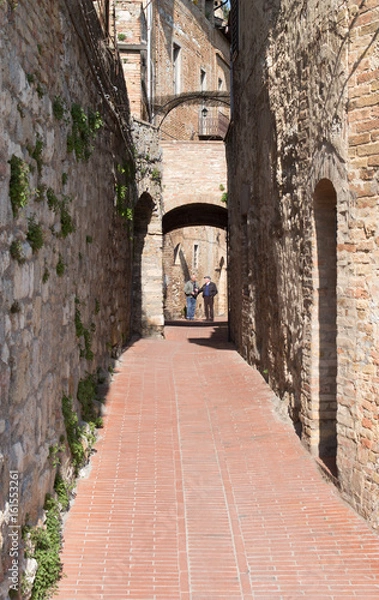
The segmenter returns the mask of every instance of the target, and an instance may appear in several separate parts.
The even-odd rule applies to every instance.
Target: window
[[[180,53],[181,49],[178,45],[174,43],[173,46],[173,75],[174,79],[173,81],[174,93],[179,95],[180,91]]]
[[[194,244],[193,249],[193,270],[197,270],[198,269],[199,259],[199,246],[198,244]]]
[[[200,89],[201,91],[205,91],[206,89],[206,72],[204,69],[200,69]]]
[[[181,249],[181,245],[180,243],[176,245],[174,251],[174,265],[180,265],[181,261],[180,262]]]

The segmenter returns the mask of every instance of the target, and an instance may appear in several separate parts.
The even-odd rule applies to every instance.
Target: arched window
[[[328,179],[322,179],[316,186],[313,198],[314,202],[313,272],[312,352],[311,394],[312,406],[312,416],[314,420],[318,420],[318,427],[314,430],[317,438],[313,440],[313,444],[318,443],[318,456],[327,463],[335,458],[337,446],[336,420],[337,414],[337,274],[337,196],[334,187]]]
[[[179,243],[175,246],[174,251],[174,265],[181,265],[180,260],[181,244]]]

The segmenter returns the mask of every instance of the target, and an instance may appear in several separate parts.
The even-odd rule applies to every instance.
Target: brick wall
[[[22,526],[27,513],[32,524],[40,517],[46,492],[51,491],[55,473],[48,450],[57,443],[64,432],[61,409],[62,394],[72,395],[75,403],[78,381],[99,368],[105,376],[131,333],[131,294],[132,258],[131,239],[126,233],[128,225],[115,208],[117,203],[116,182],[125,184],[119,168],[132,161],[131,139],[126,120],[122,124],[114,109],[115,104],[127,107],[127,98],[119,84],[108,88],[96,61],[87,28],[92,3],[42,0],[37,3],[21,1],[0,3],[0,24],[2,32],[0,59],[2,63],[0,117],[0,256],[1,262],[0,311],[0,414],[1,453],[0,470],[0,522],[2,557],[0,575],[0,595],[5,598],[5,576],[9,563],[7,528],[10,517],[7,494],[10,469],[19,471],[20,490],[18,524]],[[67,145],[75,123],[71,110],[74,106],[82,123],[89,111],[98,112],[104,125],[93,136],[87,161],[80,158],[83,139],[78,133],[73,152]],[[11,183],[11,157],[24,167],[29,189],[29,201],[14,214],[11,203],[11,189],[20,184],[19,176]],[[31,218],[43,233],[43,247],[33,249],[33,236],[29,238]],[[84,338],[76,333],[75,316],[78,309],[83,326],[89,333],[89,346],[83,356]],[[108,79],[112,77],[112,56],[103,46]],[[132,205],[136,196],[133,181],[128,181],[128,200]],[[92,22],[92,34],[97,31],[96,22]],[[116,86],[119,96],[114,99]]]
[[[217,285],[219,290],[215,306],[215,314],[219,316],[227,316],[227,300],[226,277],[227,264],[226,231],[218,227],[185,227],[183,223],[179,228],[164,236],[163,267],[165,287],[164,311],[167,319],[177,318],[182,315],[185,302],[183,291],[184,284],[193,270],[200,278],[200,282],[207,273]],[[163,215],[178,207],[194,204],[202,204],[225,208],[222,198],[227,187],[225,149],[223,142],[217,141],[181,141],[162,141],[163,195]],[[199,261],[197,266],[193,264],[194,244],[198,245]],[[203,316],[202,302],[199,300],[197,312],[199,319]],[[181,254],[175,258],[179,245]]]
[[[379,222],[378,218],[379,198],[378,170],[379,162],[379,87],[378,83],[379,61],[377,33],[379,28],[379,2],[371,0],[362,5],[357,2],[348,2],[349,39],[348,70],[351,75],[348,84],[348,133],[349,155],[348,169],[349,185],[349,204],[342,207],[344,217],[341,221],[341,234],[338,247],[339,273],[339,322],[340,328],[338,373],[340,414],[339,423],[339,448],[338,461],[343,489],[352,494],[355,505],[378,526],[379,520],[379,407],[378,399],[379,379],[379,359],[377,351],[379,344]]]
[[[227,179],[225,149],[224,143],[219,141],[192,142],[188,141],[166,141],[161,141],[162,155],[164,198],[164,213],[168,212],[174,208],[181,205],[201,202],[226,207],[221,199],[227,184]]]
[[[213,20],[206,17],[204,5],[197,5],[190,0],[163,0],[155,7],[154,42],[154,79],[155,99],[158,103],[162,99],[175,94],[202,90],[214,91],[219,89],[219,80],[221,81],[223,91],[229,90],[229,44],[221,32],[214,28]],[[161,126],[163,139],[197,140],[199,136],[199,116],[202,108],[199,104],[191,105],[186,104],[174,109],[165,119]],[[174,43],[180,51],[177,60],[177,76],[175,72],[173,52]],[[219,111],[228,115],[226,108],[220,107]],[[204,81],[201,87],[201,70],[204,74]],[[174,79],[178,80],[178,86],[175,90]],[[160,118],[156,117],[159,125]]]
[[[303,442],[313,454],[328,462],[336,455],[339,479],[343,494],[374,526],[378,526],[379,478],[379,431],[377,397],[378,363],[375,349],[378,345],[378,280],[377,93],[377,52],[378,0],[363,3],[309,0],[305,3],[262,2],[240,2],[240,29],[239,48],[234,61],[234,106],[233,125],[227,144],[228,162],[230,231],[231,331],[241,353],[261,370],[290,413]]]
[[[144,23],[144,15],[142,9],[142,2],[134,0],[116,0],[115,5],[115,31],[113,32],[120,55],[121,62],[128,92],[131,114],[137,118],[145,118],[142,84],[142,80],[145,79],[146,65],[147,58],[146,51],[146,27]]]

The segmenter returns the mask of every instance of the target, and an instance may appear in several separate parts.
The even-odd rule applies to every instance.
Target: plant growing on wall
[[[61,577],[62,569],[62,564],[60,559],[61,541],[61,533],[62,525],[58,501],[47,494],[44,507],[45,513],[45,521],[43,526],[38,526],[34,528],[25,527],[23,533],[26,543],[26,556],[37,560],[38,566],[31,593],[30,600],[44,600],[52,594],[57,588],[57,583]]]
[[[128,227],[131,227],[133,220],[133,208],[130,201],[129,194],[129,185],[134,175],[134,169],[132,165],[127,163],[123,166],[119,164],[116,166],[117,180],[115,184],[115,194],[116,198],[115,203],[117,212],[125,221]]]
[[[54,117],[58,120],[62,120],[65,116],[67,112],[67,108],[65,103],[60,96],[55,96],[52,106],[53,113]]]
[[[83,337],[84,347],[79,344],[80,357],[91,361],[94,357],[94,354],[91,348],[92,342],[92,334],[95,330],[95,325],[91,323],[91,329],[85,328],[82,322],[80,309],[79,308],[80,302],[77,297],[75,300],[76,305],[75,310],[75,324],[76,336],[79,338]]]
[[[18,216],[20,209],[25,207],[28,203],[30,194],[29,181],[29,166],[21,159],[17,156],[13,155],[9,162],[11,169],[11,174],[10,178],[9,191],[13,214],[16,218]]]
[[[64,395],[62,399],[62,412],[66,431],[67,441],[71,454],[74,471],[76,476],[80,469],[85,463],[85,453],[82,441],[84,429],[83,426],[80,426],[78,416],[73,409],[73,403],[71,397]]]
[[[63,261],[63,259],[60,253],[59,252],[59,256],[58,261],[56,267],[56,272],[58,276],[58,277],[62,277],[64,274],[66,266]]]
[[[70,488],[67,482],[63,478],[59,472],[56,475],[54,483],[54,489],[56,493],[59,504],[62,511],[67,511],[69,507],[70,493]]]
[[[65,238],[71,233],[75,232],[75,228],[72,217],[69,212],[67,208],[68,204],[72,202],[72,198],[69,196],[63,195],[61,199],[59,199],[51,188],[48,188],[47,193],[47,199],[48,207],[54,212],[60,214],[60,222],[61,226],[60,235],[61,237]]]
[[[71,109],[72,127],[71,133],[67,139],[67,148],[68,152],[74,152],[77,160],[87,161],[93,152],[93,142],[98,132],[103,126],[103,120],[98,111],[94,112],[89,109],[87,114],[79,104],[73,104]]]
[[[102,419],[98,414],[95,408],[94,402],[97,400],[97,381],[95,375],[87,374],[86,378],[80,380],[78,386],[77,398],[81,406],[81,413],[83,420],[97,428],[102,427],[103,423]]]
[[[11,244],[10,249],[10,253],[12,258],[16,260],[19,264],[24,264],[26,261],[26,259],[21,241],[19,240],[14,240]]]
[[[38,95],[41,100],[44,95],[45,93],[45,91],[42,86],[40,82],[38,82],[36,86],[36,90]]]
[[[55,468],[59,466],[61,462],[61,455],[63,451],[64,453],[65,447],[63,444],[64,443],[60,444],[56,443],[55,445],[49,447],[49,458],[51,461],[53,468]],[[64,440],[65,439],[61,440],[63,442]]]
[[[162,175],[159,169],[155,167],[156,168],[153,168],[151,175],[151,179],[156,182],[161,182]]]
[[[94,357],[94,354],[91,348],[92,344],[92,332],[88,329],[84,329],[83,335],[84,343],[84,348],[80,346],[80,357],[90,361],[92,361]]]
[[[47,283],[48,280],[50,276],[50,273],[48,269],[46,267],[43,274],[42,281],[43,283]]]
[[[68,211],[67,204],[72,201],[71,197],[67,196],[63,196],[59,206],[60,210],[60,217],[61,231],[60,233],[61,237],[65,238],[71,233],[75,232],[75,228],[72,217]]]
[[[27,238],[32,248],[33,252],[37,252],[43,245],[44,241],[42,227],[39,222],[38,224],[35,219],[35,214],[28,218],[28,225]]]
[[[37,136],[36,143],[34,147],[35,148],[28,147],[28,151],[31,157],[36,161],[38,174],[41,175],[43,163],[42,159],[43,143],[42,139],[38,134]]]
[[[52,188],[49,187],[46,194],[47,198],[48,207],[55,212],[57,212],[59,208],[60,204],[60,203]]]
[[[44,201],[45,197],[46,190],[46,186],[45,184],[41,184],[36,188],[35,193],[35,200],[36,202],[40,202]]]

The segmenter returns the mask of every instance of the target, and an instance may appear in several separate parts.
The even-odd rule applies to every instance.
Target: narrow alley
[[[108,395],[105,423],[87,475],[79,481],[76,497],[64,527],[63,575],[57,596],[58,600],[156,600],[299,600],[379,599],[379,539],[350,507],[341,500],[335,487],[323,478],[315,462],[302,446],[292,426],[277,414],[272,392],[259,373],[245,363],[227,340],[227,324],[220,322],[212,326],[201,324],[165,327],[166,341],[142,339],[132,344],[122,356]]]

